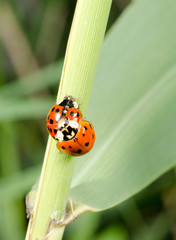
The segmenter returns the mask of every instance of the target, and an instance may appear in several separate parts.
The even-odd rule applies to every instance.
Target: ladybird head
[[[67,97],[63,97],[65,98],[59,102],[58,105],[64,107],[64,109],[73,108],[74,108],[78,109],[79,107],[78,103],[76,102],[74,98],[70,96],[65,96]]]

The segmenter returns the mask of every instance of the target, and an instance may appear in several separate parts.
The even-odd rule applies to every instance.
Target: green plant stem
[[[86,113],[96,68],[101,47],[103,40],[108,17],[112,0],[79,0],[77,4],[68,43],[64,65],[57,101],[58,100],[66,95],[71,95],[76,98],[79,98],[82,103],[81,108],[83,115]],[[34,240],[46,237],[47,234],[48,239],[62,239],[63,228],[58,229],[54,224],[50,224],[52,228],[48,229],[51,217],[54,216],[59,221],[62,217],[64,213],[73,172],[76,158],[59,153],[56,147],[56,141],[49,137],[49,139],[45,155],[44,162],[40,179],[38,192],[33,214],[33,216],[30,220],[26,237],[26,240]]]

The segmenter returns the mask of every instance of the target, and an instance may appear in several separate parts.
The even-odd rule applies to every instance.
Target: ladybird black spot
[[[63,146],[60,148],[65,149],[65,147]]]
[[[94,139],[94,134],[92,134],[92,139]]]
[[[77,117],[79,117],[79,112],[77,112]]]
[[[52,113],[55,109],[55,108],[54,106],[52,109]]]
[[[87,128],[88,127],[84,126],[84,130],[87,130]]]
[[[70,145],[69,148],[72,148]]]
[[[57,129],[54,129],[54,133],[56,134],[57,133]]]
[[[53,120],[51,118],[50,120],[50,124],[53,124]]]
[[[85,146],[89,146],[89,142],[87,142],[86,144],[85,142]]]
[[[52,133],[52,129],[50,127],[49,131]]]
[[[58,107],[55,112],[58,113],[59,111]]]
[[[78,149],[77,153],[81,153],[83,151],[80,149]]]
[[[85,135],[86,134],[82,134],[84,138]]]
[[[74,116],[74,112],[72,110],[70,113],[71,118],[72,117]]]
[[[92,130],[92,125],[90,123],[89,125]]]

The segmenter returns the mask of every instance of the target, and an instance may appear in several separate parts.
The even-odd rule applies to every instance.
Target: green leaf
[[[155,0],[151,2],[147,0],[142,0],[133,2],[122,15],[120,19],[116,22],[106,38],[103,48],[91,99],[89,111],[86,118],[95,126],[96,136],[96,140],[94,148],[88,155],[78,158],[76,168],[73,179],[70,195],[74,203],[81,203],[90,210],[100,210],[109,208],[127,199],[144,188],[154,180],[173,167],[176,163],[176,153],[175,149],[176,141],[176,129],[175,125],[176,113],[176,50],[176,33],[175,29],[176,15],[176,2],[173,0]]]
[[[36,93],[37,92],[45,89],[49,86],[52,86],[56,84],[56,83],[59,84],[59,80],[61,75],[61,71],[63,63],[63,61],[59,61],[59,62],[54,63],[47,66],[30,75],[24,77],[0,88],[0,99],[12,97],[15,98],[24,96]]]
[[[107,229],[103,230],[103,231],[97,238],[96,236],[96,240],[118,240],[116,239],[121,240],[125,240],[129,239],[129,237],[126,230],[123,227],[115,225],[113,226],[107,227]]]
[[[55,102],[54,99],[48,98],[48,100],[45,96],[45,98],[21,99],[6,99],[1,101],[0,104],[1,113],[0,114],[0,121],[3,122],[12,121],[22,119],[29,119],[41,117],[46,116],[48,112],[47,112],[54,103]]]
[[[39,173],[39,168],[40,170],[41,166],[35,166],[35,167],[27,169],[22,172],[19,172],[9,177],[0,180],[0,193],[1,197],[0,200],[0,204],[7,202],[10,199],[17,199],[23,196],[30,187],[35,182],[37,177]]]

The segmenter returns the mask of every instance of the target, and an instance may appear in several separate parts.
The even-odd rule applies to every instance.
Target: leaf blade
[[[89,206],[90,209],[99,210],[105,209],[115,205],[123,201],[138,192],[162,174],[174,166],[176,162],[174,147],[176,140],[174,103],[176,100],[175,93],[176,85],[175,76],[176,72],[175,61],[175,49],[176,36],[173,25],[176,14],[176,5],[174,1],[170,0],[166,2],[155,0],[152,4],[152,10],[147,0],[142,0],[132,4],[121,18],[115,25],[109,33],[105,42],[90,105],[89,114],[89,119],[95,124],[95,128],[97,135],[97,140],[94,150],[78,162],[74,176],[70,195],[75,202],[79,202]]]

